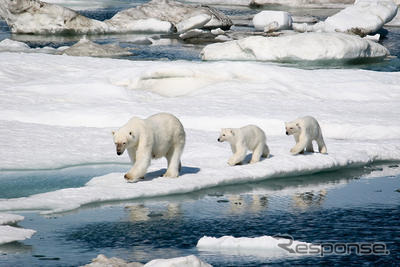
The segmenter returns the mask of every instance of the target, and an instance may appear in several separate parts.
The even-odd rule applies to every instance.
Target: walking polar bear
[[[159,113],[144,119],[133,117],[124,125],[116,131],[112,132],[114,141],[116,148],[117,155],[122,155],[126,149],[134,166],[123,176],[130,182],[135,182],[144,177],[150,164],[152,158],[158,158],[165,157],[168,163],[168,167],[163,177],[178,177],[181,166],[181,157],[185,144],[185,132],[181,123],[176,117],[171,114],[165,113]]]
[[[304,149],[308,152],[314,152],[312,140],[316,140],[318,147],[320,153],[326,154],[327,150],[326,146],[324,142],[321,129],[316,119],[310,116],[305,116],[290,122],[285,122],[286,135],[293,135],[296,142],[296,145],[289,151],[293,154],[303,153]]]
[[[219,137],[217,142],[222,142],[226,141],[230,143],[233,154],[231,158],[228,160],[228,164],[232,166],[238,164],[242,162],[246,156],[247,149],[253,151],[252,157],[250,163],[255,163],[260,161],[261,156],[267,158],[269,155],[269,149],[266,143],[266,138],[265,134],[262,129],[254,125],[248,125],[241,128],[226,128],[222,129]]]

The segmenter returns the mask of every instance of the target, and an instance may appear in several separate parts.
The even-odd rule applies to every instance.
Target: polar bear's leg
[[[126,173],[124,177],[129,181],[131,182],[135,182],[144,177],[147,171],[148,166],[150,165],[151,157],[151,151],[149,151],[145,153],[136,153],[136,161],[132,168],[130,169],[128,173]]]
[[[228,164],[232,166],[236,165],[242,162],[244,159],[246,155],[246,148],[242,145],[241,145],[236,146],[236,154],[235,152],[229,160],[228,159]]]
[[[291,153],[295,155],[296,154],[303,153],[309,141],[307,137],[304,135],[300,136],[299,137],[299,141],[290,151]]]
[[[262,156],[265,158],[269,158],[268,157],[270,153],[269,148],[265,143]]]
[[[316,140],[318,145],[319,152],[325,154],[327,153],[327,149],[322,136],[318,136],[320,137]]]
[[[166,173],[162,176],[164,177],[168,177],[175,178],[179,176],[179,172],[181,167],[181,163],[180,159],[183,152],[184,144],[178,144],[173,147],[168,152],[166,156],[168,163],[168,167]]]
[[[252,157],[250,163],[255,163],[260,161],[261,155],[262,157],[264,150],[264,146],[266,146],[262,143],[258,145],[254,150],[252,154]]]
[[[312,140],[310,140],[306,147],[306,151],[309,152],[314,152]]]
[[[129,155],[130,159],[133,165],[135,163],[136,159],[136,149],[128,148],[127,151]]]

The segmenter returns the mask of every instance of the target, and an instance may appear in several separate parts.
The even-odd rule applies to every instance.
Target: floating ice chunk
[[[374,35],[368,35],[364,37],[364,38],[377,42],[380,40],[380,34],[376,34]]]
[[[212,267],[194,255],[190,255],[185,257],[181,257],[166,259],[156,259],[151,261],[146,264],[142,264],[137,262],[132,262],[128,263],[122,259],[114,257],[108,258],[101,254],[91,261],[93,262],[82,267],[105,267],[109,266],[132,267],[138,267],[142,266],[149,267],[178,267],[182,266],[187,267]]]
[[[0,213],[0,225],[13,224],[17,223],[18,222],[23,220],[24,218],[24,217],[19,215],[13,214]]]
[[[228,42],[208,45],[202,50],[201,54],[202,60],[247,60],[270,61],[305,60],[344,60],[366,58],[383,58],[390,54],[388,50],[383,46],[375,42],[352,35],[340,33],[304,33],[278,37],[268,37],[256,36]]]
[[[200,14],[189,18],[185,20],[183,20],[176,24],[176,28],[178,33],[182,33],[192,29],[199,28],[201,28],[207,23],[211,20],[211,16],[207,14]]]
[[[70,9],[64,7],[35,0],[22,0],[16,1],[0,0],[0,17],[4,18],[13,33],[55,34],[64,33],[84,34],[91,33],[113,33],[136,32],[170,32],[174,26],[179,25],[181,30],[189,29],[193,27],[202,26],[212,23],[212,27],[229,28],[232,24],[230,19],[220,12],[210,7],[190,5],[181,3],[174,1],[159,1],[155,0],[137,7],[124,10],[117,13],[111,19],[103,21],[88,18]]]
[[[167,21],[163,21],[155,18],[141,19],[135,19],[127,17],[119,16],[106,21],[108,28],[106,32],[114,33],[127,32],[154,32],[167,33],[172,30],[172,24]]]
[[[32,237],[32,235],[36,233],[36,231],[29,229],[24,229],[10,226],[6,225],[0,225],[0,245],[3,244],[16,241],[21,241]]]
[[[297,7],[315,7],[342,8],[346,6],[346,5],[353,4],[354,0],[251,0],[250,6],[251,5],[256,6],[269,5],[273,4],[274,5],[281,5]]]
[[[110,258],[108,258],[102,254],[101,254],[96,257],[97,258],[92,259],[92,262],[81,267],[139,267],[144,265],[138,262],[132,262],[128,263],[122,259],[114,257]]]
[[[277,237],[268,236],[254,237],[255,238],[242,237],[236,238],[232,236],[224,236],[219,238],[204,236],[198,242],[196,247],[201,250],[206,250],[217,251],[250,255],[261,255],[265,257],[271,257],[286,256],[290,255],[295,256],[296,254],[294,248],[299,245],[312,245],[309,243],[303,242]],[[293,250],[293,253],[289,253],[289,250]],[[284,248],[280,247],[279,245],[283,245]]]
[[[283,30],[290,29],[292,25],[292,20],[291,16],[288,12],[282,11],[261,11],[260,13],[256,14],[253,18],[253,24],[256,30],[264,30],[264,28],[272,23],[276,22],[277,26],[273,29],[278,30]]]
[[[29,1],[27,0],[12,1],[6,0],[0,0],[0,15],[7,23],[13,33],[38,33],[43,34],[66,33],[70,32],[79,33],[85,33],[89,32],[98,33],[107,31],[107,25],[103,22],[87,18],[70,9],[36,0]]]
[[[193,29],[179,35],[180,38],[184,40],[187,39],[198,37],[199,37],[205,34],[210,34],[210,32],[205,30],[197,29]]]
[[[358,0],[353,5],[342,10],[333,16],[329,17],[325,20],[314,25],[300,24],[293,24],[293,29],[302,32],[308,31],[329,32],[349,32],[364,36],[378,31],[386,23],[392,20],[397,13],[398,7],[393,1],[387,0]]]
[[[5,40],[0,41],[0,51],[22,51],[29,50],[30,48],[28,45],[22,42],[12,40],[8,39],[3,39]]]
[[[230,41],[233,39],[225,35],[219,35],[215,37],[215,40],[224,42],[226,41]]]
[[[12,52],[37,53],[44,53],[53,54],[57,52],[58,51],[54,48],[50,47],[37,48],[33,48],[29,47],[26,43],[12,40],[8,39],[5,39],[0,42],[0,52]]]
[[[221,35],[225,33],[225,31],[219,28],[211,30],[211,33],[215,35]]]
[[[208,26],[209,23],[214,23],[213,27],[229,28],[232,24],[232,21],[222,13],[211,7],[185,4],[171,0],[162,1],[154,0],[137,7],[124,10],[117,13],[114,17],[107,21],[107,23],[115,24],[118,21],[121,26],[128,21],[133,20],[153,18],[156,19],[169,22],[178,28],[179,27],[180,32],[191,29],[194,27],[199,27]]]
[[[61,53],[72,56],[88,56],[103,57],[126,56],[133,54],[126,49],[125,49],[115,44],[107,45],[101,45],[93,42],[83,37],[81,40],[72,46],[62,51]]]
[[[173,258],[169,259],[159,259],[153,260],[144,265],[146,267],[177,267],[181,266],[190,267],[211,267],[211,265],[203,261],[197,257],[193,255],[189,255],[191,256]]]

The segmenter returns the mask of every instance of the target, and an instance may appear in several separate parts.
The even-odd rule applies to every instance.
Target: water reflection
[[[157,211],[152,211],[151,208],[147,207],[143,204],[131,205],[125,207],[125,210],[128,211],[129,215],[129,221],[132,222],[144,222],[150,220],[154,218],[159,219],[175,219],[181,215],[182,215],[181,205],[178,203],[170,203],[163,209],[165,210]]]
[[[249,212],[254,213],[269,209],[268,208],[268,200],[267,195],[253,195],[249,197],[248,197],[241,195],[229,195],[228,197],[230,206],[229,213],[234,214],[241,214]]]
[[[310,191],[312,192],[295,193],[292,198],[293,200],[293,207],[294,209],[304,211],[311,208],[321,207],[327,195],[327,191],[324,189],[322,189],[316,192]]]

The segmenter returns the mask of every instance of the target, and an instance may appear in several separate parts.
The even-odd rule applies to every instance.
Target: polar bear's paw
[[[128,173],[124,175],[124,177],[127,181],[127,182],[131,183],[135,183],[139,181],[140,180],[144,179],[144,177],[135,178],[133,177]]]

